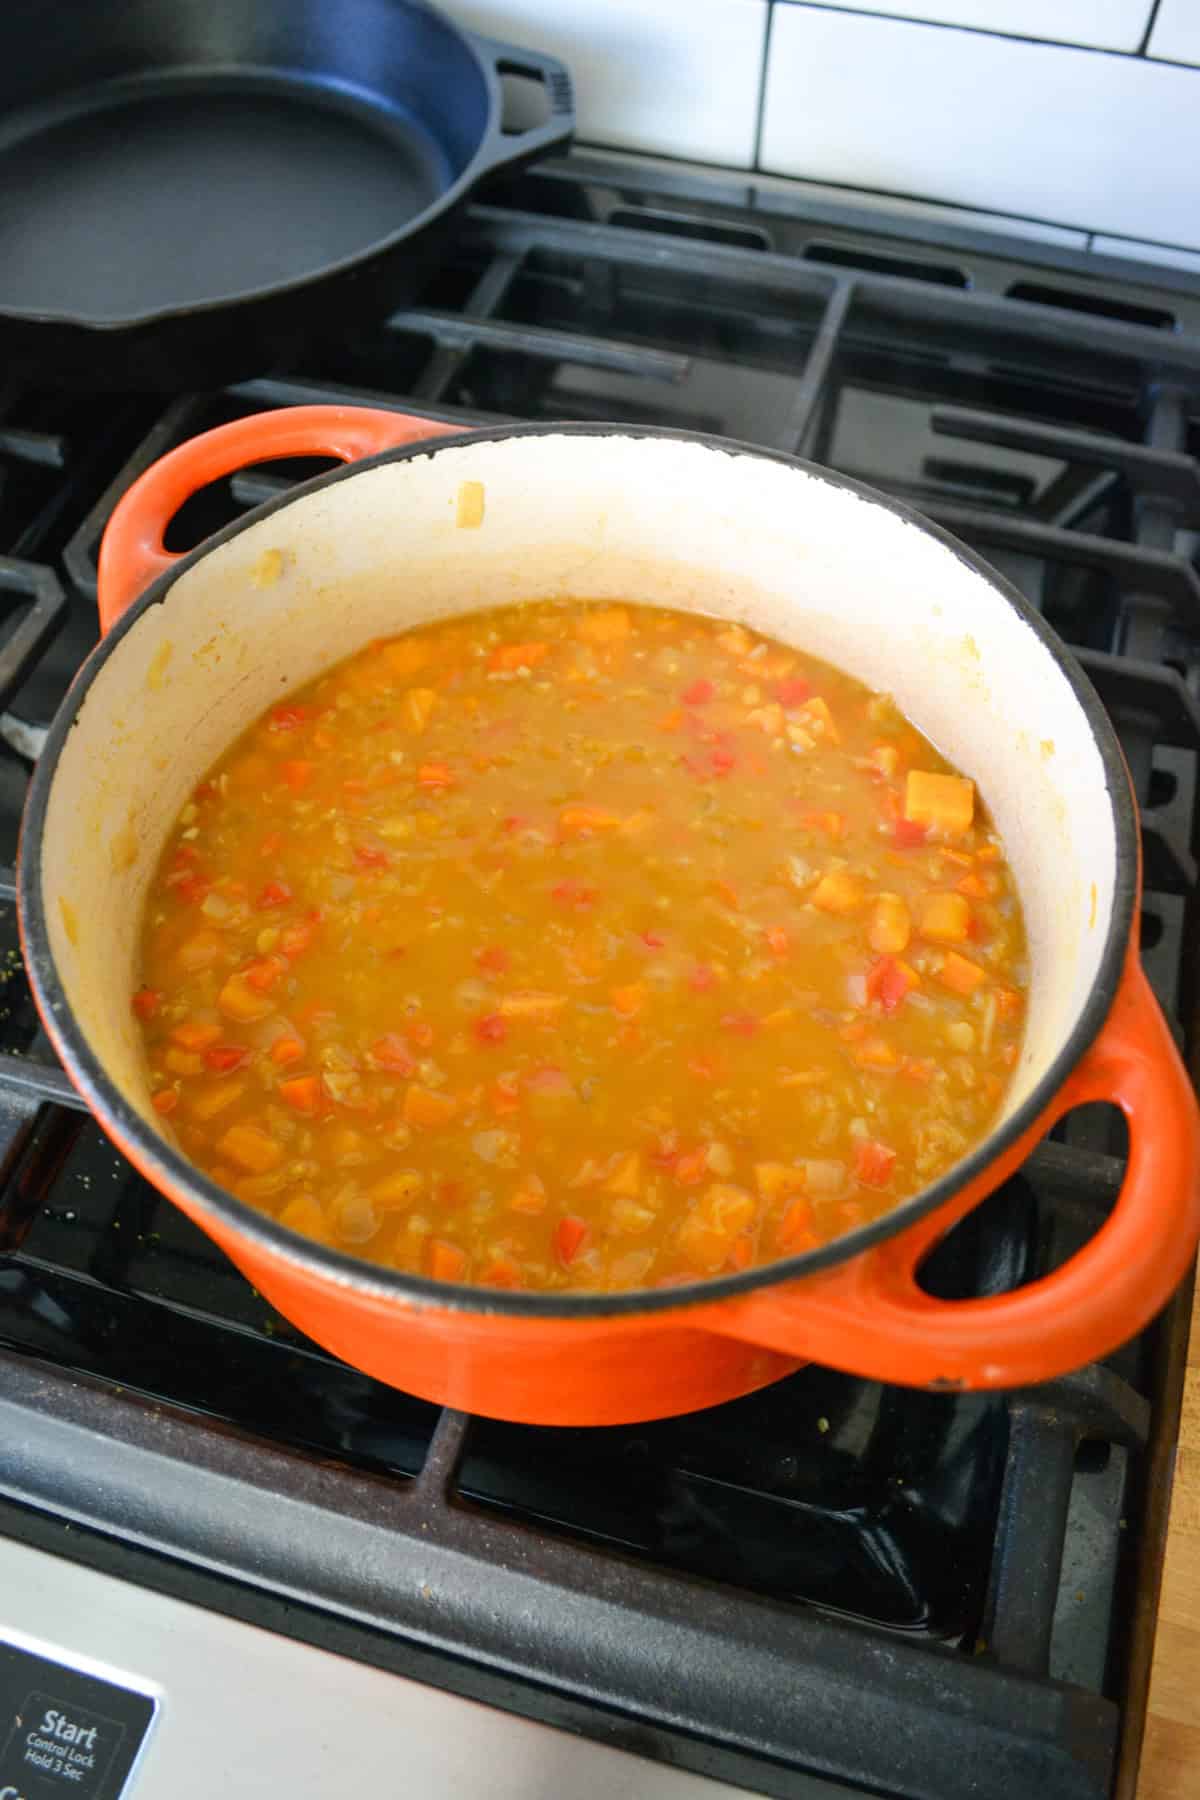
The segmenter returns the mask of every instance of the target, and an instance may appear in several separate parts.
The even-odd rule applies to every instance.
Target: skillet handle
[[[402,445],[458,432],[464,428],[413,415],[378,409],[314,405],[255,414],[213,429],[187,441],[151,465],[125,493],[110,518],[101,543],[98,570],[98,606],[102,633],[107,633],[148,584],[180,560],[164,546],[164,534],[172,518],[188,498],[207,485],[242,468],[265,461],[294,457],[331,456],[347,463]]]
[[[830,1275],[746,1296],[738,1323],[709,1315],[711,1326],[757,1344],[887,1382],[918,1386],[1005,1388],[1043,1381],[1102,1357],[1143,1329],[1171,1297],[1192,1262],[1200,1232],[1200,1112],[1188,1076],[1134,949],[1130,952],[1109,1017],[1040,1123],[1039,1134],[1076,1106],[1094,1101],[1116,1102],[1129,1124],[1129,1154],[1124,1180],[1110,1216],[1090,1240],[1058,1270],[1010,1294],[950,1302],[927,1295],[917,1284],[916,1267],[948,1227],[945,1210]],[[1018,1164],[1031,1146],[1023,1140],[1006,1163]]]
[[[505,133],[497,122],[481,151],[481,180],[511,167],[518,167],[550,151],[566,151],[575,132],[576,118],[570,73],[562,62],[547,54],[513,46],[472,33],[470,37],[483,63],[492,69],[497,79],[507,73],[539,81],[547,91],[551,114],[542,124]]]

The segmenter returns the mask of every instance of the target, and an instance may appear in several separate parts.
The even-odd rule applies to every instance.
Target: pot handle
[[[405,444],[460,432],[463,427],[400,412],[344,406],[310,405],[251,415],[192,437],[151,465],[128,489],[113,512],[103,536],[98,561],[98,606],[102,633],[107,633],[146,586],[180,560],[164,546],[164,532],[184,501],[205,486],[244,467],[271,460],[295,457],[333,456],[347,463]]]
[[[930,1387],[1006,1388],[1044,1381],[1102,1357],[1143,1329],[1169,1299],[1189,1269],[1200,1234],[1200,1110],[1178,1052],[1135,950],[1131,950],[1108,1018],[1040,1124],[1043,1131],[1079,1104],[1115,1101],[1129,1124],[1129,1153],[1125,1175],[1111,1214],[1091,1239],[1060,1268],[1020,1289],[992,1297],[947,1302],[919,1288],[915,1270],[948,1227],[945,1209],[834,1273],[747,1296],[736,1318],[717,1309],[711,1326],[764,1347],[883,1381]],[[1031,1146],[1023,1140],[1004,1161],[1002,1174],[1017,1166]],[[978,1189],[953,1211],[951,1224],[978,1198]]]
[[[470,37],[481,60],[494,71],[497,81],[505,74],[520,75],[540,82],[547,92],[551,115],[542,123],[527,129],[506,132],[497,124],[481,152],[481,180],[512,166],[520,166],[548,152],[568,150],[575,131],[576,121],[571,78],[566,66],[556,58],[540,52],[516,47],[472,33]]]

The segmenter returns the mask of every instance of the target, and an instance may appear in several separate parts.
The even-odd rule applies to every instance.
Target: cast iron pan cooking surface
[[[559,62],[463,32],[419,0],[54,0],[8,0],[0,21],[0,352],[88,385],[176,388],[262,370],[294,352],[302,342],[385,313],[415,292],[470,194],[488,177],[569,142],[573,121],[569,79]],[[548,118],[524,132],[502,130],[500,75],[525,75],[543,84]]]

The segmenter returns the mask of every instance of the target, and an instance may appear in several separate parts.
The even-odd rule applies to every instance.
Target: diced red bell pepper
[[[559,1261],[568,1268],[584,1248],[590,1235],[590,1228],[585,1220],[572,1215],[561,1219],[555,1231],[555,1251]]]
[[[874,1140],[864,1139],[857,1143],[855,1151],[855,1173],[858,1181],[864,1185],[876,1188],[883,1188],[889,1183],[897,1156],[896,1151]]]
[[[268,910],[288,904],[293,897],[292,890],[285,882],[271,881],[264,885],[255,904],[259,910]]]
[[[894,1012],[902,1005],[908,994],[917,983],[914,973],[890,955],[882,955],[872,964],[866,975],[866,989],[868,1000],[881,1006],[885,1012]]]

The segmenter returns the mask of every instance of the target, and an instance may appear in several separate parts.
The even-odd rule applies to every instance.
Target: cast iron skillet
[[[67,380],[106,387],[169,388],[226,381],[292,357],[304,341],[386,313],[416,291],[468,198],[485,179],[569,142],[574,122],[569,76],[557,60],[464,33],[422,0],[19,0],[8,0],[0,22],[0,355]],[[530,76],[545,88],[550,116],[527,131],[503,131],[500,76]]]

